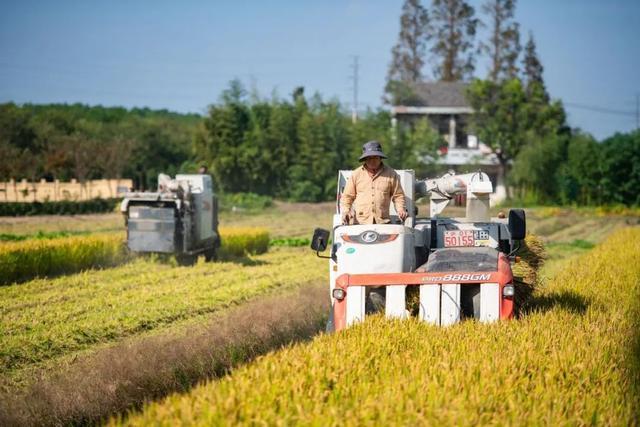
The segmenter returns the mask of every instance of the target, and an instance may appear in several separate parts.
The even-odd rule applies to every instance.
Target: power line
[[[638,106],[636,106],[636,111],[628,111],[612,109],[604,107],[588,105],[578,103],[570,102],[564,102],[565,105],[570,107],[592,111],[601,113],[618,115],[636,117],[637,119],[638,111]]]

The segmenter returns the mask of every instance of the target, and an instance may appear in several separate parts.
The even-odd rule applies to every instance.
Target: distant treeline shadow
[[[555,308],[559,308],[568,311],[581,315],[585,313],[590,304],[589,299],[573,291],[564,291],[560,292],[555,292],[544,295],[534,295],[524,308],[523,313],[538,312],[545,312]]]

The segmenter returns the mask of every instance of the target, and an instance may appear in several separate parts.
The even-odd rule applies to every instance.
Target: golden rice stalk
[[[77,272],[85,269],[117,265],[129,259],[125,244],[121,233],[107,233],[85,236],[64,237],[53,239],[34,239],[16,242],[4,243],[0,245],[0,285],[24,281],[36,277],[45,277],[60,274]],[[255,227],[234,228],[220,228],[222,244],[220,253],[232,256],[241,256],[265,253],[268,249],[269,241],[269,233],[267,229]]]
[[[221,239],[221,255],[242,256],[252,254],[259,254],[267,252],[270,238],[268,229],[259,227],[235,227],[223,228],[219,228]]]
[[[78,271],[90,268],[115,265],[125,260],[127,256],[120,234],[111,233],[86,236],[65,237],[47,240],[36,239],[17,242],[11,242],[0,245],[0,285],[7,284],[28,279]]]
[[[512,264],[512,269],[514,277],[514,283],[516,291],[515,299],[516,313],[525,307],[537,285],[538,281],[538,273],[547,257],[546,251],[541,238],[533,234],[527,234],[517,255],[521,258],[519,262]]]
[[[220,247],[217,254],[223,258],[243,257],[249,255],[256,255],[266,253],[269,247],[270,237],[269,232],[266,228],[256,227],[223,227],[218,230],[220,237]]]

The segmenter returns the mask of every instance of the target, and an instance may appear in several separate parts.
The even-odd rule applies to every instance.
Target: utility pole
[[[636,130],[640,130],[640,93],[636,92]]]
[[[354,124],[357,122],[358,114],[358,95],[359,61],[359,56],[353,54],[353,62],[351,66],[353,71],[351,78],[353,81],[353,94],[352,115],[352,121]]]

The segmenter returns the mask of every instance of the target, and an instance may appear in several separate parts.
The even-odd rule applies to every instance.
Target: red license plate
[[[475,246],[474,230],[444,230],[444,247],[460,247]]]

